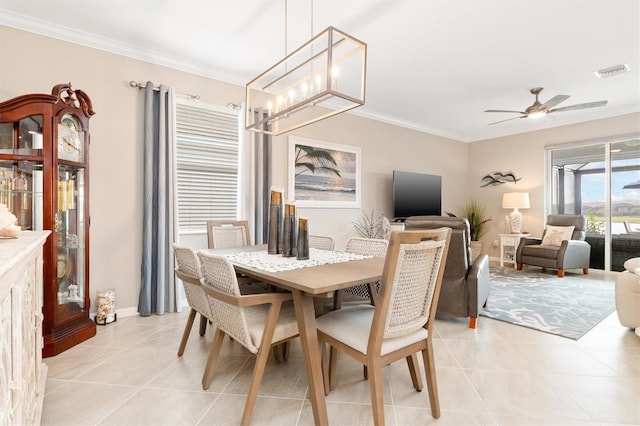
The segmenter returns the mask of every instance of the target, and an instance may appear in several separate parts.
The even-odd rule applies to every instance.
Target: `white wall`
[[[29,93],[48,93],[57,83],[70,82],[74,88],[83,90],[89,95],[96,113],[91,120],[90,173],[90,212],[91,220],[90,253],[90,283],[92,300],[99,289],[116,288],[116,310],[137,307],[141,271],[142,197],[142,93],[129,87],[129,80],[175,85],[177,92],[196,94],[206,103],[225,105],[229,102],[240,103],[244,96],[244,87],[238,86],[9,28],[0,26],[0,57],[9,58],[0,69],[0,101]],[[343,114],[291,133],[295,135],[331,142],[361,147],[363,160],[362,207],[391,215],[391,174],[393,169],[443,175],[443,209],[462,204],[466,196],[467,168],[467,144],[409,130],[347,114]],[[360,217],[359,209],[300,209],[300,213],[308,216],[312,233],[333,235],[337,241],[337,248],[342,248],[347,238],[354,234],[352,223]],[[287,136],[281,136],[274,140],[274,185],[286,188]],[[204,247],[207,239],[202,236],[196,236],[181,241]]]
[[[506,192],[529,192],[531,208],[520,210],[523,214],[523,231],[527,231],[536,236],[541,236],[545,221],[544,200],[544,147],[549,145],[597,139],[610,140],[611,137],[640,132],[640,114],[636,113],[574,125],[565,126],[476,142],[468,145],[469,166],[468,171],[468,183],[471,195],[482,201],[493,221],[488,224],[487,231],[483,239],[483,251],[493,257],[499,258],[499,250],[491,247],[492,242],[498,238],[498,234],[503,232],[503,217],[512,211],[501,208],[502,194]],[[481,178],[493,171],[514,171],[517,177],[522,179],[515,184],[509,183],[481,188]]]

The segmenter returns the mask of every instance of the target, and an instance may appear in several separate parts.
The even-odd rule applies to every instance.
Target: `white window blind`
[[[206,230],[206,220],[236,219],[237,214],[238,195],[239,129],[237,111],[219,107],[189,104],[184,104],[177,102],[176,107],[177,182],[178,218],[180,232],[202,232]]]

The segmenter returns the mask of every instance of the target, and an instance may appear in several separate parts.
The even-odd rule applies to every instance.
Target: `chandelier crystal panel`
[[[329,27],[246,85],[246,104],[245,125],[247,130],[274,135],[279,135],[360,106],[365,104],[366,54],[366,44],[333,27]]]

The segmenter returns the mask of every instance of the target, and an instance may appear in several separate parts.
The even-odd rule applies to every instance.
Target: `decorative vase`
[[[476,241],[472,241],[470,242],[471,256],[471,261],[474,262],[479,255],[480,257],[480,255],[482,251],[482,242]]]
[[[296,247],[297,243],[296,239],[295,204],[291,201],[285,203],[283,230],[283,249],[282,253],[283,257],[294,257],[297,253],[297,249]]]
[[[307,218],[299,218],[298,221],[297,249],[297,260],[305,260],[309,259],[309,242],[308,227]]]
[[[283,194],[282,192],[272,188],[270,198],[270,205],[268,225],[268,241],[267,248],[268,254],[278,254],[282,253],[283,247]]]

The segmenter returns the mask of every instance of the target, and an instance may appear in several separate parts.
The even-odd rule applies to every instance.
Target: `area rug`
[[[576,340],[580,338],[615,310],[614,283],[609,281],[591,279],[581,275],[566,274],[564,278],[558,278],[555,271],[518,271],[512,268],[491,267],[490,272],[491,279],[489,296],[486,308],[481,311],[480,315]]]

